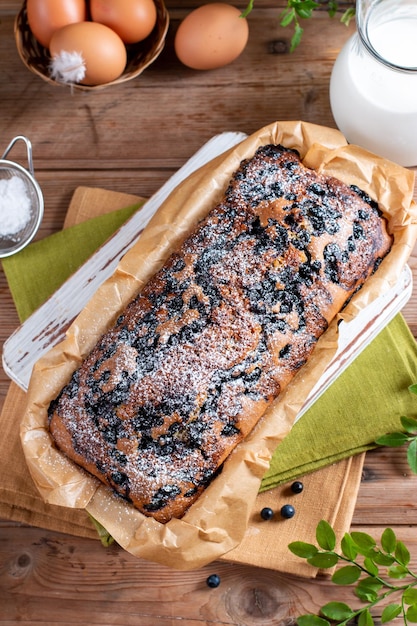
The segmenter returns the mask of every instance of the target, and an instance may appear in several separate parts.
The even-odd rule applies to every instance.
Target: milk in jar
[[[347,42],[337,58],[332,72],[330,84],[330,102],[335,122],[348,141],[361,146],[379,155],[405,166],[417,166],[417,0],[357,0],[357,31]]]

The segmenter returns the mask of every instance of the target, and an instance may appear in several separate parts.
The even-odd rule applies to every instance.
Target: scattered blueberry
[[[269,507],[264,507],[261,511],[260,516],[261,514],[262,519],[267,520],[271,520],[274,515],[274,514],[273,510]]]
[[[211,574],[206,580],[207,585],[211,588],[217,588],[220,584],[220,577],[216,574]]]
[[[292,518],[295,514],[295,510],[293,506],[288,504],[282,507],[280,513],[281,511],[281,516],[286,519],[288,519]]]
[[[291,490],[294,494],[298,494],[302,492],[304,487],[303,483],[299,481],[294,481],[291,486]]]

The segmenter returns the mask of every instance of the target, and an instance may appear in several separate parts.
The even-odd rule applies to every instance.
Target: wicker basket
[[[27,21],[26,0],[25,0],[22,7],[15,20],[15,38],[18,52],[23,62],[29,70],[51,84],[61,86],[69,86],[73,89],[77,89],[86,91],[102,89],[112,85],[116,85],[130,80],[140,75],[159,55],[163,49],[169,24],[169,14],[162,0],[155,0],[157,11],[157,22],[151,34],[144,40],[136,44],[126,45],[127,55],[127,63],[123,74],[115,80],[105,84],[94,86],[83,85],[74,83],[66,83],[51,79],[50,70],[51,57],[48,50],[36,41],[30,29]]]

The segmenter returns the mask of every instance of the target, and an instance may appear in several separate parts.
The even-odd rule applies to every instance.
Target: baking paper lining
[[[28,392],[27,409],[21,424],[21,438],[27,463],[34,481],[46,502],[67,507],[83,508],[102,524],[120,545],[134,555],[181,570],[200,567],[224,555],[241,542],[246,530],[262,477],[268,467],[271,455],[289,431],[306,398],[337,350],[337,326],[340,319],[347,321],[397,281],[417,238],[417,210],[412,198],[414,176],[412,172],[347,143],[339,131],[299,121],[274,123],[262,129],[194,173],[175,189],[151,220],[135,245],[124,257],[114,273],[98,290],[68,330],[65,340],[51,350],[35,364]],[[318,342],[313,355],[267,412],[249,436],[231,453],[219,475],[181,519],[162,524],[142,514],[68,459],[54,447],[47,428],[47,408],[101,336],[112,324],[126,305],[161,266],[173,250],[198,222],[220,200],[231,177],[243,159],[250,158],[258,147],[270,143],[277,143],[298,150],[305,165],[359,187],[376,200],[387,219],[395,243],[377,271],[332,323]]]

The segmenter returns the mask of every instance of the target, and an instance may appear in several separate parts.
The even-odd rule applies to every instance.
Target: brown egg
[[[193,69],[204,70],[219,68],[234,61],[243,51],[248,41],[249,31],[247,20],[241,16],[241,10],[227,4],[217,3],[203,5],[188,14],[181,23],[175,36],[175,51],[180,61],[185,65]]]
[[[53,77],[62,82],[74,82],[89,85],[101,85],[115,80],[122,74],[127,62],[127,55],[125,45],[119,36],[107,26],[94,22],[87,21],[66,26],[54,33],[51,40],[49,49],[52,57],[52,63],[51,72]]]
[[[157,20],[157,13],[156,6],[153,0],[90,0],[90,10],[92,19],[97,22],[107,25],[117,33],[125,43],[135,43],[144,39],[152,32]]]
[[[48,49],[50,40],[54,32],[65,25],[72,23],[80,22],[86,19],[87,10],[85,0],[27,0],[27,16],[28,24],[36,40]]]

